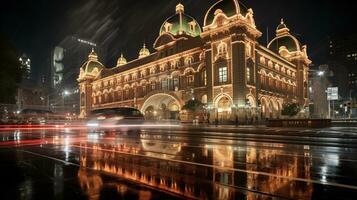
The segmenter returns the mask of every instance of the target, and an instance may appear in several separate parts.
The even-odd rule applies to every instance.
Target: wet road
[[[95,132],[84,129],[70,128],[36,129],[29,128],[23,129],[9,128],[0,130],[0,163],[2,186],[2,199],[163,199],[356,199],[357,191],[357,129],[349,128],[314,130],[302,129],[296,130],[244,127],[214,127],[202,128],[188,127],[165,129],[150,129],[127,133],[115,131]]]

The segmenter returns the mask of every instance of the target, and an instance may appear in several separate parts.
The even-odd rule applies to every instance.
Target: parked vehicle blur
[[[138,110],[134,108],[121,107],[119,108],[111,108],[101,109],[95,110],[91,112],[89,117],[88,118],[87,126],[90,127],[99,127],[108,126],[123,125],[123,126],[127,125],[131,125],[142,124],[145,120],[143,114]]]
[[[26,124],[44,124],[50,121],[59,120],[66,120],[66,118],[64,115],[56,114],[51,111],[47,110],[35,109],[24,109],[20,111],[17,116],[17,123]]]

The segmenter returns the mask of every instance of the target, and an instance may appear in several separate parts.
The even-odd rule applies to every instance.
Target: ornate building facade
[[[255,116],[265,118],[278,118],[284,103],[296,102],[303,107],[308,105],[307,85],[308,81],[308,67],[311,62],[307,54],[307,47],[303,45],[295,38],[282,20],[276,30],[276,36],[267,47],[257,43],[262,34],[255,25],[253,10],[246,7],[236,0],[220,0],[211,7],[205,15],[203,29],[196,20],[184,12],[184,7],[181,3],[176,6],[176,13],[163,23],[154,45],[155,52],[151,53],[145,46],[139,51],[138,59],[128,62],[121,54],[114,68],[107,68],[100,63],[95,52],[91,52],[87,60],[80,69],[80,74],[78,79],[81,97],[80,108],[82,117],[86,117],[90,111],[95,109],[126,106],[139,108],[148,117],[158,117],[168,119],[178,119],[185,102],[191,99],[197,99],[207,105],[207,112],[211,120],[233,120],[237,117],[244,118]]]

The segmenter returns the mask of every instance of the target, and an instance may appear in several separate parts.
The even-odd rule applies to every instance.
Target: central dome
[[[281,19],[281,23],[278,26],[276,30],[276,37],[268,44],[268,48],[274,52],[277,53],[279,53],[281,47],[285,47],[287,50],[291,52],[300,51],[301,44],[300,43],[295,36],[293,36],[290,32],[283,19]]]
[[[104,65],[98,61],[98,57],[97,55],[94,51],[94,49],[93,48],[88,57],[88,61],[84,63],[81,67],[81,71],[82,70],[87,73],[92,73],[92,72],[96,67],[98,71],[104,68]]]
[[[168,18],[162,25],[160,29],[160,35],[164,34],[165,33],[170,33],[175,36],[184,34],[189,35],[195,37],[200,35],[201,33],[201,28],[196,20],[192,17],[184,13],[184,7],[181,3],[176,6],[176,14]]]
[[[206,26],[212,24],[213,20],[214,20],[216,11],[219,10],[223,12],[227,17],[231,17],[235,15],[240,14],[244,16],[247,14],[247,8],[242,4],[236,0],[220,0],[212,6],[211,7],[206,14],[204,21],[204,26]]]

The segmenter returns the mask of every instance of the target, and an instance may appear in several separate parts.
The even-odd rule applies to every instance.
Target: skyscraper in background
[[[331,37],[329,43],[329,65],[334,73],[335,79],[334,77],[333,84],[339,87],[340,95],[343,99],[352,100],[357,98],[357,34],[344,35],[338,34]]]
[[[75,112],[79,111],[78,105],[79,101],[78,87],[77,80],[79,73],[78,69],[82,62],[87,56],[90,51],[94,49],[101,55],[105,58],[105,53],[100,46],[95,43],[91,41],[80,38],[73,36],[67,36],[54,48],[52,53],[50,83],[51,87],[49,95],[50,103],[53,109],[59,111],[71,112]]]
[[[23,77],[23,79],[31,79],[31,59],[24,53],[20,56],[19,60],[21,64],[21,67],[24,72]]]

